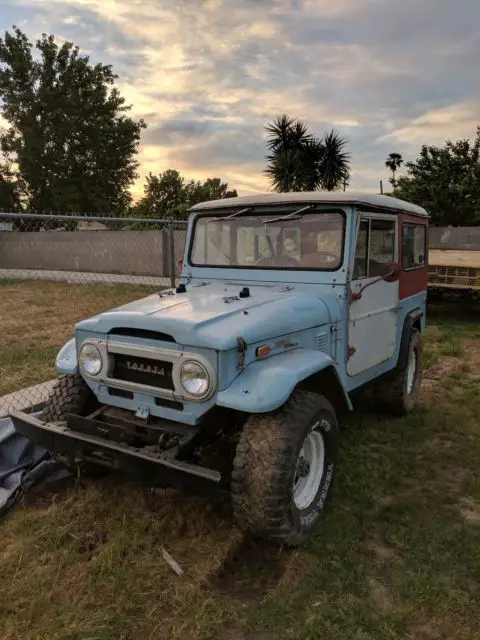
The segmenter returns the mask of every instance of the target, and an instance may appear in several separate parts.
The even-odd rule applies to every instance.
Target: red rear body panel
[[[428,235],[428,219],[418,216],[414,216],[402,213],[399,217],[399,261],[402,267],[399,283],[399,298],[401,300],[423,292],[427,292],[428,278],[428,240],[427,240],[425,263],[424,267],[405,271],[403,268],[403,249],[402,245],[403,231],[403,227],[405,223],[416,224],[426,227],[426,232]]]

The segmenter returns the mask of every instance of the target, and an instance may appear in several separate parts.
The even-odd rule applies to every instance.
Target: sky
[[[284,113],[305,120],[318,136],[335,127],[347,140],[352,162],[351,189],[378,193],[380,178],[386,183],[390,174],[383,164],[389,152],[400,152],[406,161],[415,159],[422,144],[441,144],[447,139],[472,138],[480,121],[480,0],[223,0],[1,0],[0,33],[16,24],[33,40],[42,33],[53,33],[59,41],[71,40],[93,61],[112,65],[119,77],[118,88],[132,106],[131,115],[146,121],[139,152],[140,175],[133,192],[140,196],[146,174],[176,168],[189,179],[222,178],[241,195],[271,190],[262,172],[265,167],[265,124]]]

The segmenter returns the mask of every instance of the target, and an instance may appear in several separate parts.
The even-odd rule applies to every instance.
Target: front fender
[[[323,352],[304,349],[297,349],[263,360],[258,360],[248,366],[227,389],[218,393],[216,403],[220,406],[249,413],[264,413],[276,410],[287,401],[297,384],[312,375],[334,365],[332,358]],[[348,404],[350,404],[348,397],[343,389]]]
[[[56,369],[59,374],[74,374],[78,372],[78,367],[75,338],[73,338],[64,345],[58,354],[56,360]]]

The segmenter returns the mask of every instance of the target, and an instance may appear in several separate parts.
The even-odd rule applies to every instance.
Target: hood
[[[338,308],[338,299],[330,293],[318,296],[309,291],[302,291],[278,285],[249,286],[250,296],[243,298],[238,297],[243,286],[236,284],[210,283],[202,286],[188,285],[186,293],[160,292],[76,324],[77,329],[102,333],[107,333],[114,329],[123,328],[156,331],[171,335],[177,344],[226,350],[237,346],[237,338],[241,337],[249,344],[317,326],[333,321],[333,310]]]

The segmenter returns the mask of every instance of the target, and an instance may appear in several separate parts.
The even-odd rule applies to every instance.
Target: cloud
[[[448,0],[405,0],[400,3],[377,0],[213,0],[65,0],[3,0],[1,19],[5,28],[17,21],[33,40],[44,30],[74,41],[96,61],[111,63],[119,76],[118,87],[133,106],[132,114],[148,121],[140,152],[141,176],[135,192],[141,193],[143,176],[149,171],[159,172],[173,166],[196,180],[215,174],[245,193],[268,188],[264,175],[264,124],[284,112],[306,119],[318,136],[334,126],[348,137],[353,163],[352,188],[377,190],[378,180],[389,178],[383,162],[390,151],[402,152],[406,160],[414,158],[421,144],[440,143],[445,139],[472,135],[480,118],[480,76],[478,66],[480,5],[478,0],[462,0],[461,6]]]
[[[453,140],[463,138],[472,138],[476,132],[475,123],[480,123],[480,99],[478,99],[430,111],[415,119],[407,126],[392,132],[384,137],[383,140],[392,140],[396,143],[418,148],[427,137],[431,144],[442,145],[447,137]]]

